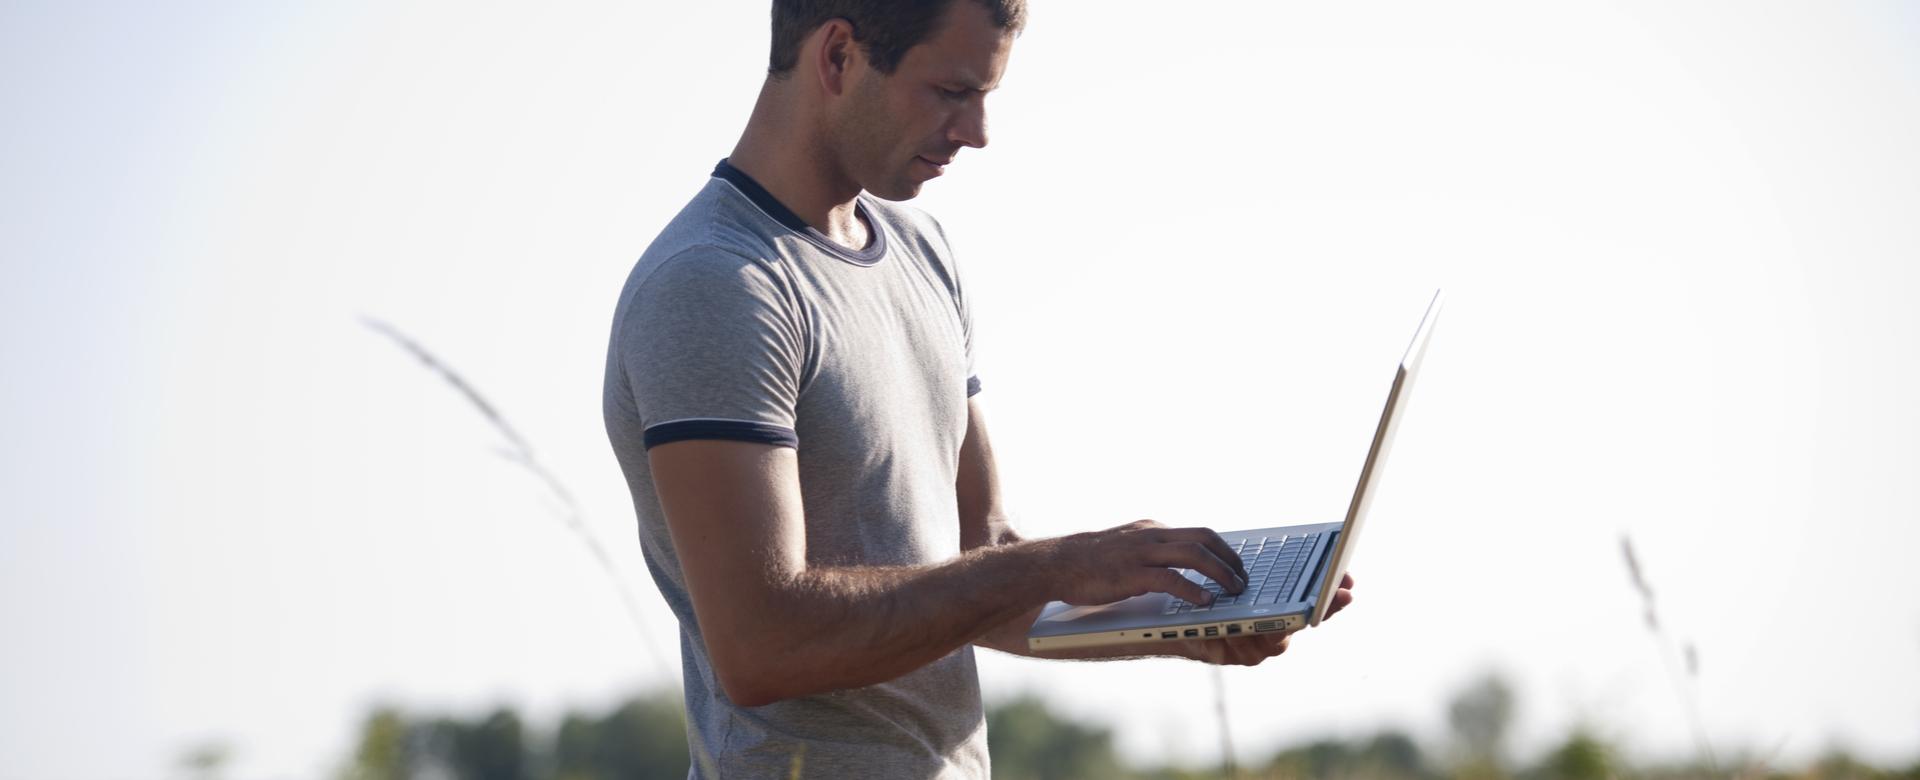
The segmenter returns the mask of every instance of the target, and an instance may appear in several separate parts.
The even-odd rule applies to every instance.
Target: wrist
[[[996,559],[994,577],[996,581],[1008,584],[1016,595],[1014,600],[1025,608],[1039,607],[1057,598],[1057,583],[1062,561],[1058,539],[1042,539],[1030,541],[1019,541],[996,546],[985,551]]]

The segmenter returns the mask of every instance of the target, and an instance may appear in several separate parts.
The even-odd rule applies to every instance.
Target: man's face
[[[834,127],[836,150],[847,174],[873,195],[889,200],[906,200],[917,195],[925,181],[937,176],[962,147],[983,147],[987,141],[984,99],[998,84],[1010,53],[1013,33],[995,26],[988,11],[973,0],[951,0],[936,32],[925,41],[907,51],[893,75],[882,74],[866,65],[863,54]]]

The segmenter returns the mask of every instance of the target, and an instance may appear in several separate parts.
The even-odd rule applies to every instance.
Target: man
[[[999,82],[1024,15],[1022,0],[775,0],[771,70],[737,146],[639,260],[616,308],[603,400],[608,433],[632,491],[649,570],[679,620],[694,776],[785,777],[795,768],[816,777],[988,777],[986,740],[973,645],[1028,655],[1024,633],[1048,600],[1097,605],[1156,590],[1204,604],[1211,596],[1174,569],[1193,569],[1238,592],[1246,577],[1240,561],[1213,531],[1141,522],[1061,538],[1022,540],[1004,517],[987,429],[976,401],[969,300],[941,227],[924,213],[890,202],[911,199],[963,149],[987,145],[984,100]],[[1287,649],[1286,637],[1248,636],[1078,653],[1077,658],[1175,653],[1211,663],[1256,664]]]

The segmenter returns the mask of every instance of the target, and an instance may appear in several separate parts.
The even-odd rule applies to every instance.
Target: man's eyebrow
[[[983,85],[976,81],[965,79],[951,79],[948,83],[971,92],[988,93],[998,88],[998,84],[992,85]]]
[[[999,87],[998,83],[989,85],[970,71],[963,70],[949,75],[945,81],[950,84],[957,85],[976,92],[989,92]]]

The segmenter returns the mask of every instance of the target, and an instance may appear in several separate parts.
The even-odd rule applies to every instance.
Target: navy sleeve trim
[[[839,244],[808,224],[751,177],[723,159],[717,163],[712,175],[729,183],[752,203],[774,220],[832,254],[856,265],[869,266],[877,264],[887,254],[887,232],[883,229],[864,201],[856,200],[855,208],[873,228],[872,240],[866,248],[858,250],[850,249]]]
[[[982,388],[981,380],[976,376],[968,377],[967,384],[967,395],[970,399],[974,395],[978,394]]]
[[[696,418],[663,422],[647,428],[643,435],[643,447],[649,449],[664,444],[686,440],[729,440],[762,443],[793,448],[798,446],[797,434],[790,428],[761,422],[725,419]]]

